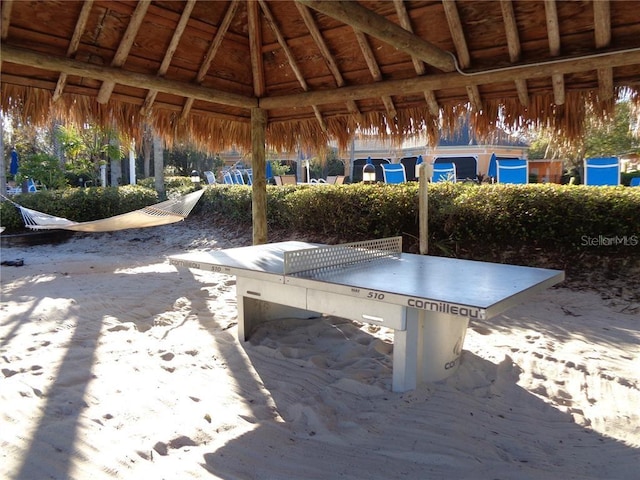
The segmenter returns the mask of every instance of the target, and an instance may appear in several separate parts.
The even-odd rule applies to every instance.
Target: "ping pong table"
[[[391,328],[394,334],[392,390],[398,392],[415,389],[419,383],[441,380],[451,375],[458,368],[469,320],[488,319],[516,305],[535,293],[564,280],[564,271],[402,253],[401,236],[339,245],[324,245],[295,241],[282,242],[206,252],[189,253],[170,256],[169,261],[173,266],[197,269],[236,276],[239,339],[244,342],[261,322],[282,318],[313,318],[324,314]]]

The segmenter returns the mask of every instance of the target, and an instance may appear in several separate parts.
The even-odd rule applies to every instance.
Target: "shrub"
[[[19,205],[45,213],[79,222],[101,219],[139,209],[158,202],[157,192],[138,186],[114,187],[69,188],[62,190],[49,190],[17,195],[12,199]],[[17,208],[8,201],[0,202],[0,217],[2,226],[6,227],[8,232],[22,230],[24,226],[21,216]]]
[[[524,248],[575,255],[584,252],[631,255],[640,253],[640,188],[544,184],[516,185],[491,185],[455,184],[446,182],[428,185],[429,239],[430,253],[471,257],[476,258]],[[361,184],[313,186],[267,186],[267,221],[269,228],[339,241],[350,241],[403,235],[405,251],[417,251],[419,233],[418,184],[413,181],[399,185]],[[78,221],[86,221],[103,218],[138,209],[158,201],[155,191],[139,186],[125,186],[117,188],[90,188],[16,195],[17,202],[29,208]],[[230,222],[249,228],[252,221],[252,187],[238,185],[208,185],[195,213]],[[1,223],[11,230],[23,225],[13,205],[3,201],[0,205]],[[189,182],[176,181],[171,195],[185,193],[193,188]]]
[[[640,189],[620,187],[596,187],[548,184],[510,185],[489,185],[455,184],[446,182],[429,185],[429,240],[431,253],[460,254],[464,252],[497,252],[525,247],[575,253],[594,249],[594,239],[622,239],[619,246],[611,245],[607,252],[638,251],[636,241],[640,242]],[[335,186],[267,186],[267,218],[269,227],[331,237],[349,241],[400,235],[405,239],[405,248],[409,251],[416,251],[419,235],[418,214],[418,183],[409,182],[401,185],[370,185],[358,184]],[[243,186],[221,186],[208,189],[202,210],[251,226],[251,189]]]

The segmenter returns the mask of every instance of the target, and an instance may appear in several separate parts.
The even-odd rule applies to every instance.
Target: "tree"
[[[215,171],[223,165],[222,159],[217,155],[210,155],[194,149],[190,146],[185,144],[180,144],[165,152],[165,156],[167,160],[167,166],[173,166],[176,174],[188,177],[193,170],[200,172],[207,171]]]
[[[529,159],[566,159],[571,166],[581,166],[584,159],[590,157],[617,156],[633,152],[640,153],[640,137],[638,137],[638,122],[632,113],[633,109],[630,101],[624,100],[617,103],[614,117],[601,121],[593,114],[587,116],[583,137],[577,141],[569,143],[553,132],[547,129],[541,129],[533,133],[529,139],[530,144]]]
[[[16,177],[17,184],[21,184],[24,180],[31,179],[46,186],[49,189],[55,189],[64,188],[67,184],[64,171],[60,167],[58,157],[44,153],[34,153],[29,155],[21,160],[20,169]]]
[[[119,160],[125,155],[120,146],[127,141],[120,141],[120,135],[115,130],[102,128],[95,125],[85,124],[82,128],[73,124],[65,126],[60,124],[56,133],[66,159],[65,169],[83,180],[91,179],[95,185],[99,185],[100,173],[100,167],[107,164],[112,159]]]

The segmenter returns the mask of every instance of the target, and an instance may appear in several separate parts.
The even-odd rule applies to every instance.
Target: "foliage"
[[[31,154],[20,160],[20,167],[15,181],[18,185],[27,179],[31,179],[38,183],[44,185],[49,189],[55,189],[62,188],[67,185],[64,172],[60,167],[57,158],[44,153]]]
[[[99,184],[99,169],[101,165],[106,165],[109,159],[121,159],[124,155],[122,144],[126,142],[115,130],[101,128],[94,125],[85,125],[81,128],[76,125],[60,125],[56,131],[56,135],[66,159],[65,169],[78,178],[82,177],[85,181],[92,181],[94,185]]]
[[[274,160],[276,161],[270,161],[271,165],[272,175],[276,176],[283,175],[289,173],[290,167],[290,165],[286,163],[281,163],[280,161]]]
[[[483,253],[497,254],[506,250],[527,247],[559,252],[577,253],[607,246],[607,253],[640,251],[640,226],[637,221],[637,213],[640,208],[640,189],[624,187],[592,187],[577,185],[538,184],[524,185],[479,185],[444,183],[429,185],[429,238],[431,253],[462,256]],[[270,228],[301,232],[348,241],[403,235],[407,251],[416,251],[419,233],[418,216],[418,185],[411,182],[400,185],[364,184],[313,186],[267,186],[267,220]],[[251,225],[251,189],[243,186],[222,186],[206,189],[202,211],[247,225]]]
[[[127,185],[120,187],[69,188],[61,190],[48,190],[35,193],[21,194],[15,196],[11,199],[22,206],[52,215],[80,222],[95,220],[105,218],[139,209],[159,202],[155,191],[143,187]],[[0,202],[0,215],[2,226],[7,227],[7,231],[23,230],[23,223],[18,210],[9,201]]]
[[[529,140],[530,146],[528,158],[533,159],[567,159],[571,165],[577,166],[581,165],[584,158],[608,156],[619,156],[623,154],[634,152],[640,152],[640,138],[634,134],[634,123],[632,113],[631,101],[625,100],[616,103],[615,114],[613,118],[608,118],[603,122],[598,120],[595,114],[588,115],[584,127],[584,134],[581,140],[567,143],[563,137],[558,136],[556,132],[543,128],[534,133]]]
[[[165,151],[164,157],[167,166],[173,167],[173,174],[178,175],[189,176],[192,171],[197,171],[201,174],[205,171],[213,171],[215,174],[225,164],[219,155],[211,155],[198,151],[187,145],[176,145],[173,149]]]
[[[479,185],[444,182],[428,185],[429,254],[527,264],[530,254],[561,257],[559,268],[575,268],[581,259],[596,255],[629,260],[640,257],[640,226],[637,213],[640,209],[640,188],[544,184],[516,185]],[[418,183],[409,182],[401,185],[361,184],[314,186],[307,185],[267,186],[267,221],[271,232],[297,232],[317,241],[329,239],[335,243],[402,235],[404,251],[418,252]],[[141,186],[75,188],[16,195],[14,201],[29,208],[78,221],[89,221],[135,210],[157,202],[157,195],[152,189]],[[226,222],[239,228],[249,228],[252,221],[252,188],[240,185],[208,185],[194,215],[206,216],[208,222]],[[23,229],[17,208],[5,201],[0,203],[0,222],[9,232]],[[193,189],[188,177],[168,178],[169,196],[188,192]],[[527,252],[516,258],[508,258],[509,252]]]
[[[166,176],[164,179],[165,191],[170,192],[185,192],[193,189],[193,184],[191,181],[189,176]],[[155,180],[153,176],[145,179],[138,180],[137,184],[149,189],[155,189]]]
[[[344,175],[344,162],[339,156],[337,148],[330,148],[325,152],[324,156],[317,156],[310,159],[310,178],[324,178],[330,175]]]

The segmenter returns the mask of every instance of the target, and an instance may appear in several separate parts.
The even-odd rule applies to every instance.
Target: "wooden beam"
[[[76,53],[79,46],[82,35],[84,33],[91,9],[93,5],[93,0],[86,0],[84,3],[76,24],[72,38],[67,50],[67,57],[72,57]],[[65,73],[61,73],[58,80],[52,99],[53,102],[57,102],[62,95],[66,82],[67,76]]]
[[[610,4],[608,0],[601,0],[593,2],[594,16],[595,45],[598,49],[610,46],[611,40],[611,29]],[[600,87],[599,90],[599,97],[601,101],[607,101],[612,99],[614,95],[613,78],[613,72],[611,68],[598,69],[598,75]]]
[[[547,29],[550,52],[551,56],[559,56],[561,52],[561,45],[556,0],[545,0],[545,12]],[[554,101],[556,105],[562,105],[565,101],[565,96],[564,77],[560,74],[554,74],[552,77],[552,86],[554,93]]]
[[[282,49],[296,78],[304,91],[308,91],[309,89],[305,78],[297,63],[296,59],[288,45],[277,23],[268,6],[264,0],[257,0],[263,12],[264,18],[276,37],[278,43]]]
[[[1,31],[0,35],[0,39],[5,40],[7,37],[10,24],[11,14],[12,9],[13,5],[13,0],[3,0],[0,13],[1,17],[0,25]]]
[[[455,64],[450,54],[388,20],[384,17],[373,12],[355,2],[346,0],[338,1],[316,0],[295,0],[315,10],[342,22],[352,27],[384,42],[409,55],[418,58],[428,64],[445,72],[451,72],[455,70]]]
[[[305,78],[298,65],[294,55],[281,32],[279,27],[268,6],[264,0],[258,0],[265,19],[274,33],[278,42],[283,50],[293,72],[304,91],[308,91],[309,89]],[[325,121],[319,108],[314,105],[313,107],[314,113],[320,125],[321,129],[325,132],[327,131],[327,126]]]
[[[466,40],[464,34],[464,29],[461,22],[455,0],[443,0],[443,6],[456,51],[458,56],[458,61],[461,68],[466,70],[471,64],[471,60]],[[481,96],[477,85],[467,85],[466,87],[470,103],[477,112],[483,109]]]
[[[251,108],[251,133],[252,155],[253,183],[252,181],[252,209],[253,245],[266,244],[268,239],[267,220],[266,168],[266,140],[267,112],[260,108]]]
[[[344,86],[345,82],[334,58],[324,40],[324,38],[319,29],[312,14],[306,6],[296,2],[295,4],[308,29],[326,64],[329,70],[332,74],[338,87]],[[349,112],[360,117],[362,116],[355,101],[347,101],[347,108]]]
[[[198,73],[196,77],[196,83],[201,84],[210,68],[213,61],[221,45],[239,5],[238,0],[233,0],[226,12],[224,17],[216,32],[214,39],[209,48],[201,65]],[[194,98],[187,98],[181,114],[181,120],[186,119],[190,112],[194,102]]]
[[[278,108],[290,108],[314,104],[335,103],[351,99],[356,100],[379,97],[385,94],[396,94],[400,91],[404,94],[417,93],[427,90],[435,90],[458,88],[464,88],[468,85],[478,85],[496,83],[506,83],[521,79],[536,79],[565,74],[579,73],[605,67],[616,67],[640,64],[640,50],[629,51],[596,57],[556,59],[552,62],[513,66],[505,69],[461,75],[457,73],[450,73],[397,80],[392,80],[366,85],[346,86],[335,90],[310,92],[259,99],[260,106],[265,109]]]
[[[165,93],[193,98],[203,101],[244,108],[252,108],[258,105],[257,99],[188,83],[169,80],[152,75],[126,71],[119,68],[90,64],[67,58],[52,56],[18,48],[0,43],[0,53],[3,62],[9,62],[39,68],[50,71],[63,72],[67,74],[103,81],[108,81],[134,87],[152,89]]]
[[[365,34],[357,30],[354,30],[357,42],[359,45],[374,81],[379,82],[382,80],[382,75],[379,66],[372,50],[366,38]],[[397,112],[390,96],[382,96],[381,99],[390,118],[394,118],[397,116]]]
[[[188,23],[192,11],[195,5],[196,0],[187,0],[179,21],[177,25],[160,67],[157,74],[160,78],[164,76],[168,70],[169,66]],[[149,113],[158,93],[158,90],[149,90],[141,110],[144,115]]]
[[[478,85],[496,83],[506,83],[519,79],[536,79],[548,77],[555,74],[570,74],[601,69],[640,65],[640,49],[637,49],[595,57],[555,59],[547,63],[525,64],[492,71],[469,73],[462,75],[456,72],[397,80],[388,80],[367,85],[357,85],[328,90],[303,92],[303,93],[258,99],[182,82],[170,80],[151,75],[125,71],[118,68],[90,64],[63,57],[57,57],[18,48],[2,43],[0,47],[0,54],[2,61],[52,71],[70,74],[102,81],[111,80],[128,86],[155,89],[168,94],[190,97],[207,102],[249,109],[258,106],[266,109],[277,108],[291,108],[326,104],[379,97],[384,95],[420,93],[426,90],[434,90],[464,88],[468,85]]]
[[[254,95],[259,98],[263,97],[266,89],[265,84],[262,50],[262,34],[260,21],[258,13],[258,4],[256,0],[248,0],[246,3],[248,14],[248,26],[250,53],[253,83]]]
[[[111,67],[119,67],[124,64],[145,16],[151,0],[139,0],[121,42],[111,63]],[[115,86],[115,82],[108,81],[103,83],[98,94],[97,99],[98,103],[107,103]]]
[[[502,15],[505,27],[505,31],[510,59],[512,63],[519,62],[521,55],[521,47],[518,30],[513,7],[512,0],[500,0]],[[529,95],[526,80],[522,79],[515,81],[516,88],[519,100],[522,105],[526,107],[529,105]]]
[[[410,18],[407,11],[403,0],[394,0],[394,4],[401,27],[413,34],[413,29]],[[423,94],[431,115],[438,117],[439,115],[439,107],[434,91],[425,91]],[[424,63],[414,56],[412,60],[416,74],[420,76],[425,74],[425,70]]]

